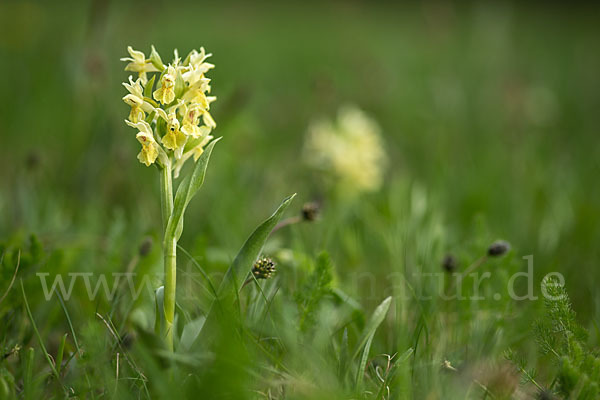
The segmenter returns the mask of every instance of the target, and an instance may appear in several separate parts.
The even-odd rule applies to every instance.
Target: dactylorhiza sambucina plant
[[[176,285],[176,255],[177,243],[183,228],[183,215],[189,202],[202,183],[208,159],[216,140],[210,135],[216,124],[209,112],[210,104],[217,98],[209,95],[211,89],[210,80],[204,75],[215,66],[206,61],[210,55],[202,47],[199,52],[193,49],[183,61],[175,49],[173,61],[166,66],[153,46],[149,59],[141,52],[128,47],[130,57],[121,59],[128,62],[124,70],[138,73],[137,80],[131,76],[123,84],[129,93],[122,98],[131,108],[126,124],[138,130],[136,137],[142,147],[138,155],[139,161],[147,166],[155,165],[160,172],[161,203],[164,233],[164,270],[165,274],[164,297],[164,331],[168,346],[172,348]],[[184,178],[175,197],[173,195],[173,179],[178,177],[183,166],[190,159],[196,164],[188,176]]]
[[[193,49],[182,61],[176,49],[172,63],[165,65],[153,45],[148,59],[144,53],[128,47],[129,57],[121,59],[128,62],[124,70],[138,73],[137,80],[130,76],[124,85],[129,93],[122,100],[131,107],[126,124],[138,130],[136,137],[142,147],[138,155],[139,162],[147,166],[155,165],[160,173],[161,205],[164,231],[163,242],[165,282],[156,292],[156,316],[155,331],[163,334],[168,348],[172,350],[177,333],[175,322],[176,279],[176,254],[178,242],[183,230],[183,216],[188,205],[203,183],[210,155],[216,142],[210,134],[217,126],[209,111],[210,105],[217,98],[209,95],[211,90],[210,81],[205,74],[215,66],[206,61],[210,55],[202,47],[199,52]],[[294,196],[290,196],[284,200],[274,214],[257,227],[236,256],[220,286],[215,300],[231,299],[233,293],[242,286],[269,235],[278,222]],[[185,326],[178,345],[183,349],[192,345],[209,316],[215,314],[212,307],[207,315]],[[189,159],[196,163],[181,180],[174,195],[173,180],[178,178],[184,165]]]
[[[368,116],[356,106],[350,105],[341,106],[338,112],[337,120],[333,121],[323,119],[312,122],[308,130],[304,151],[304,158],[310,166],[324,173],[324,177],[329,178],[334,187],[346,194],[353,194],[378,190],[383,182],[383,175],[387,162],[387,158],[381,138],[381,130],[377,122]]]

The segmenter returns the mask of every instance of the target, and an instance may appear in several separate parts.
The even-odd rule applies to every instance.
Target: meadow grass
[[[208,5],[95,1],[48,4],[41,2],[0,3],[0,119],[4,121],[0,162],[0,398],[172,398],[291,399],[372,398],[376,399],[511,398],[598,398],[599,280],[600,214],[598,116],[600,99],[598,7],[504,3],[398,5],[356,2],[320,4],[237,3]],[[118,58],[126,56],[127,45],[148,51],[152,43],[164,55],[176,46],[182,54],[203,45],[214,54],[213,90],[220,98],[210,111],[219,124],[213,135],[224,136],[213,153],[204,184],[185,214],[186,226],[178,245],[177,334],[173,353],[155,331],[155,290],[163,284],[159,181],[154,170],[137,163],[138,142],[123,121],[128,112],[121,83],[128,76]],[[356,104],[379,124],[388,160],[382,186],[373,192],[350,196],[331,187],[303,158],[307,130],[314,119],[334,117],[340,105]],[[299,221],[272,232],[259,254],[273,259],[277,271],[269,279],[252,279],[219,309],[210,313],[227,271],[247,238],[291,193],[298,193],[281,217]],[[526,271],[532,254],[534,300],[514,300],[507,291],[513,274]],[[50,287],[57,275],[69,283],[77,272],[71,296],[45,296],[42,280]],[[319,219],[304,221],[301,207],[310,201],[320,204]],[[511,250],[497,257],[485,255],[498,238],[510,242]],[[484,257],[473,271],[491,275],[478,285],[474,278],[454,279]],[[93,292],[102,273],[115,293]],[[517,296],[528,292],[526,278],[517,278],[514,286]],[[555,270],[565,276],[564,288],[545,275]],[[441,287],[465,299],[445,299]]]

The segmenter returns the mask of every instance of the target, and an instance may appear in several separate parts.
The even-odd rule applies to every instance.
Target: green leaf
[[[218,316],[225,317],[224,321],[231,316],[230,310],[233,305],[231,298],[237,294],[237,290],[242,286],[244,280],[250,271],[253,264],[258,257],[268,237],[281,218],[283,214],[295,196],[295,193],[285,199],[271,216],[255,229],[255,230],[246,241],[227,271],[217,292],[217,296],[212,303],[202,330],[210,334],[218,331],[215,325],[220,320]],[[203,338],[204,343],[214,340],[214,336]]]
[[[64,352],[66,341],[68,334],[66,333],[62,336],[61,340],[57,354],[56,363],[55,361],[57,371],[60,376]]]
[[[268,237],[273,229],[279,221],[296,194],[293,194],[285,199],[274,213],[270,217],[257,227],[244,244],[226,273],[218,292],[220,297],[224,294],[227,295],[234,293],[233,290],[238,290],[242,285],[253,264],[258,257]]]
[[[375,332],[379,326],[383,321],[389,309],[392,299],[391,295],[385,299],[375,310],[369,321],[366,326],[363,333],[362,338],[352,358],[356,358],[365,344],[374,336]]]
[[[165,235],[166,239],[174,237],[178,240],[181,235],[183,224],[183,218],[186,208],[193,197],[197,192],[203,183],[210,156],[215,144],[221,139],[219,138],[209,143],[195,165],[190,175],[186,176],[179,186],[174,199],[173,211],[168,221]]]
[[[144,89],[144,91],[143,93],[145,97],[152,98],[152,96],[156,75],[153,75],[148,81]]]
[[[367,339],[362,354],[357,372],[355,383],[356,390],[360,390],[362,383],[365,371],[369,353],[371,345],[374,335],[370,335]]]
[[[180,71],[177,71],[177,75],[176,75],[174,91],[177,98],[181,98],[183,94],[187,88],[184,80]]]
[[[365,371],[367,360],[373,338],[376,331],[379,326],[383,321],[389,309],[391,303],[392,297],[390,296],[383,301],[375,310],[364,331],[363,336],[359,344],[353,357],[354,358],[359,354],[362,348],[362,353],[355,381],[355,386],[357,390],[360,390]]]
[[[206,319],[203,315],[185,325],[180,339],[178,351],[182,352],[186,352],[190,350],[193,343],[199,335],[201,330],[204,325]]]

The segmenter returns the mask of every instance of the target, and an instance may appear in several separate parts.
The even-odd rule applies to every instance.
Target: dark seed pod
[[[129,333],[125,333],[125,334],[121,339],[121,345],[126,349],[130,349],[132,346],[135,340],[135,333],[133,332]]]
[[[25,162],[26,165],[29,170],[33,170],[37,168],[41,163],[41,156],[39,152],[35,150],[31,150],[27,155]]]
[[[442,267],[446,272],[450,273],[454,272],[457,268],[458,264],[456,259],[453,255],[449,254],[447,254],[444,258],[442,262]]]
[[[270,278],[276,272],[275,264],[270,257],[262,257],[257,260],[254,265],[252,269],[252,273],[256,279],[266,279]]]
[[[489,248],[488,249],[487,253],[489,256],[496,257],[501,256],[506,253],[510,250],[510,245],[509,243],[505,241],[500,240],[491,244]]]
[[[310,222],[314,221],[318,218],[320,211],[320,206],[318,203],[314,202],[308,202],[303,205],[301,213],[303,220],[306,221]]]
[[[151,237],[146,237],[139,247],[139,256],[144,257],[148,255],[152,249],[153,241]]]

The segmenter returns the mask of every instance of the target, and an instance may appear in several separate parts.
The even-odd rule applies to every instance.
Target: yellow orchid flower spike
[[[177,267],[177,242],[183,228],[183,213],[189,199],[182,205],[177,196],[180,190],[197,189],[200,176],[197,172],[206,168],[206,163],[198,160],[207,156],[204,151],[213,138],[210,133],[217,126],[209,111],[210,105],[217,97],[209,96],[211,89],[210,80],[204,75],[215,66],[205,61],[210,55],[202,48],[198,51],[194,50],[182,61],[177,50],[174,51],[174,58],[171,64],[165,65],[155,48],[151,45],[151,52],[148,59],[140,51],[127,47],[130,56],[121,60],[129,62],[124,70],[136,72],[140,75],[135,81],[131,75],[124,85],[128,93],[121,99],[131,107],[126,124],[137,129],[136,138],[142,147],[136,158],[145,166],[156,165],[160,176],[161,205],[164,233],[162,242],[163,248],[165,276],[163,290],[162,314],[164,318],[157,318],[157,326],[164,338],[168,349],[174,349],[176,283]],[[177,195],[173,191],[173,179],[177,178],[187,160],[192,160],[196,163],[194,172],[179,184]]]
[[[169,64],[167,71],[161,79],[161,87],[154,91],[153,95],[154,99],[155,99],[163,104],[170,104],[175,98],[175,92],[176,68]]]
[[[121,58],[121,61],[129,61],[129,64],[125,67],[125,71],[130,71],[139,73],[139,77],[144,85],[147,83],[147,72],[157,72],[159,71],[152,63],[149,59],[147,60],[143,52],[134,50],[130,45],[127,49],[131,57]]]

